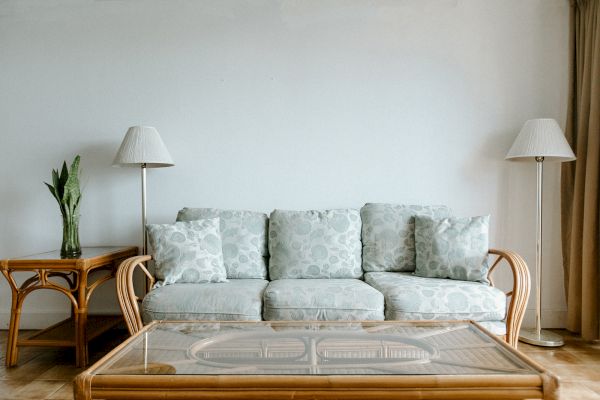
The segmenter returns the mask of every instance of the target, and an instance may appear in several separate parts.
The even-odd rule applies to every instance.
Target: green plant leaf
[[[59,204],[62,213],[64,217],[70,218],[77,215],[81,196],[79,177],[79,171],[80,157],[78,154],[73,161],[69,170],[65,160],[59,175],[58,170],[52,170],[52,175],[54,186],[44,182]]]
[[[59,184],[59,179],[58,170],[53,169],[52,172],[53,185],[55,190],[58,190]],[[57,194],[58,196],[58,191]]]
[[[79,171],[80,156],[78,154],[73,161],[70,170],[67,174],[67,179],[64,186],[63,205],[73,214],[75,210],[75,205],[78,201],[79,197],[81,196],[78,177]]]
[[[81,196],[81,194],[76,200],[75,207],[74,205],[74,210],[77,215],[79,208],[79,207]]]
[[[53,196],[57,201],[59,204],[60,206],[60,200],[57,195],[55,187],[54,187],[46,182],[43,183],[46,185]]]
[[[64,197],[64,191],[65,185],[68,179],[69,173],[66,161],[63,162],[63,163],[61,172],[59,178],[59,184],[57,190],[59,195],[61,199]]]

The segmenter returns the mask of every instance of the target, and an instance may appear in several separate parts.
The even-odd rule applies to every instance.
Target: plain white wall
[[[509,162],[502,159],[526,119],[552,116],[563,126],[566,114],[568,55],[568,2],[564,0],[474,0],[176,1],[0,0],[0,257],[6,258],[50,250],[60,246],[61,224],[57,206],[41,181],[49,180],[51,169],[81,153],[84,185],[80,236],[84,245],[128,245],[140,243],[140,191],[138,170],[110,166],[127,127],[143,123],[157,127],[177,164],[174,168],[149,170],[149,222],[170,222],[183,205],[260,210],[359,207],[366,202],[449,204],[458,215],[492,214],[491,244],[516,250],[533,266],[534,256],[535,164]],[[565,308],[560,254],[558,166],[547,164],[545,185],[544,314],[546,326],[563,326]],[[68,303],[60,294],[37,292],[26,303],[23,327],[39,327],[67,315]],[[95,299],[92,310],[117,312],[113,286],[107,286]],[[0,284],[0,328],[8,326],[11,294],[3,278]]]

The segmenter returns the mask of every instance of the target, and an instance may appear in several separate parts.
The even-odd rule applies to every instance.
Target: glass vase
[[[81,248],[79,240],[79,215],[71,216],[67,216],[63,215],[63,237],[61,249],[61,257],[66,258],[76,258],[81,255]]]

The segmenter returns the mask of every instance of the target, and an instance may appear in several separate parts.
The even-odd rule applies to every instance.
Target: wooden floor
[[[74,353],[71,349],[66,350],[43,348],[24,348],[20,349],[19,364],[16,368],[4,368],[4,350],[6,343],[6,331],[0,331],[0,345],[2,350],[0,360],[0,399],[73,399],[71,380],[82,370],[74,367]],[[549,349],[520,344],[519,349],[558,375],[561,381],[561,399],[588,400],[600,400],[600,342],[586,342],[564,331],[556,330],[566,338],[566,344],[561,348]],[[113,329],[93,342],[90,347],[90,355],[92,363],[127,337],[127,332],[123,329]]]

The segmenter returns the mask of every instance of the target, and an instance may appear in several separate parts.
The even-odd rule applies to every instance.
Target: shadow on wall
[[[123,213],[130,214],[123,207],[123,199],[133,194],[129,185],[138,184],[138,177],[134,172],[134,168],[114,168],[112,164],[119,145],[118,139],[114,140],[107,139],[89,144],[79,150],[82,161],[82,189],[85,197],[82,206],[82,229],[85,229],[85,238],[82,236],[82,244],[89,245],[119,245],[129,243],[136,244],[137,224],[130,223],[122,224]],[[113,242],[91,243],[86,238],[90,238],[94,241],[100,238],[108,238]],[[85,196],[87,191],[89,195]]]
[[[514,138],[514,131],[504,130],[486,133],[485,138],[474,151],[472,157],[467,158],[462,168],[464,179],[472,182],[476,185],[485,185],[486,181],[498,182],[497,186],[492,189],[496,191],[489,199],[495,199],[495,204],[485,204],[478,208],[481,213],[494,213],[491,223],[491,235],[490,248],[508,248],[517,250],[513,244],[527,242],[523,232],[517,228],[522,225],[518,222],[529,209],[519,204],[520,199],[514,197],[519,195],[523,178],[517,168],[509,162],[505,160],[505,156]],[[502,289],[509,289],[512,284],[512,277],[508,269],[498,268],[494,274],[495,283]]]
[[[514,132],[504,130],[490,133],[487,133],[484,140],[478,148],[474,149],[473,156],[466,159],[462,169],[464,179],[475,183],[473,184],[486,183],[480,180],[487,180],[499,182],[495,194],[496,200],[496,208],[498,216],[498,220],[492,223],[498,227],[507,227],[510,221],[512,211],[506,194],[511,192],[511,182],[514,188],[515,182],[508,177],[511,171],[510,163],[505,160],[505,156],[514,138]],[[506,239],[506,234],[499,238],[503,243]],[[503,228],[498,230],[506,232]]]

